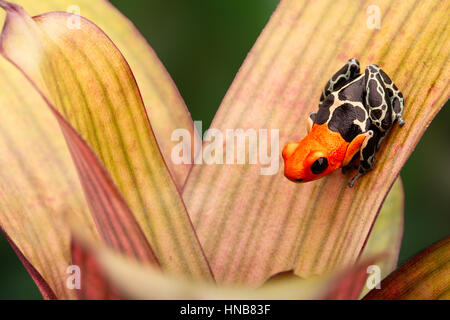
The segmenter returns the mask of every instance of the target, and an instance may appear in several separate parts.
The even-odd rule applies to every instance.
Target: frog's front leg
[[[378,141],[380,136],[372,130],[369,131],[359,136],[365,137],[360,146],[359,152],[360,156],[360,161],[358,169],[358,173],[350,180],[349,186],[352,187],[358,178],[370,171],[373,167],[375,158],[375,154],[377,150]]]
[[[358,174],[350,181],[349,186],[352,187],[356,180],[361,176],[372,168],[373,164],[373,156],[375,153],[375,148],[372,148],[374,141],[374,130],[367,130],[369,131],[360,134],[353,139],[347,148],[342,165],[342,172],[345,173],[352,167],[351,165],[354,161],[355,157],[359,152],[359,159]]]
[[[332,92],[336,91],[343,87],[350,80],[352,80],[357,77],[360,73],[360,66],[358,60],[354,58],[352,58],[339,70],[333,75],[324,88],[320,98],[320,102],[324,101],[328,95]]]

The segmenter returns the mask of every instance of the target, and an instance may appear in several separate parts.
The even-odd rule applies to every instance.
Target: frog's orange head
[[[328,134],[322,130],[314,130],[299,142],[293,143],[288,143],[284,148],[282,153],[284,160],[284,175],[290,180],[296,182],[306,182],[318,179],[341,167],[347,143],[333,133]]]
[[[285,165],[284,172],[285,176],[290,180],[296,182],[305,182],[317,179],[322,177],[334,170],[330,165],[327,150],[318,143],[305,137],[306,138],[297,143],[288,143],[283,150],[283,156]]]

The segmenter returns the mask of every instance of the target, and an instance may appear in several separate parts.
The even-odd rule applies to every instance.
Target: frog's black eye
[[[326,170],[328,166],[328,162],[327,158],[322,157],[318,159],[311,165],[311,170],[313,174],[319,174]]]

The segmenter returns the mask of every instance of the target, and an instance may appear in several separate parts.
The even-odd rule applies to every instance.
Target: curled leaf
[[[448,300],[450,297],[450,236],[426,249],[398,269],[383,281],[381,283],[381,289],[375,289],[369,292],[363,299],[374,300],[385,299],[390,300],[395,299],[414,300],[412,299],[424,300],[441,299]]]

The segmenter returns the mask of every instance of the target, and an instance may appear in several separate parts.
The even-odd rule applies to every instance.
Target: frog
[[[404,96],[387,74],[377,64],[370,64],[365,68],[364,73],[360,73],[360,64],[356,58],[352,58],[328,80],[320,95],[318,110],[309,114],[307,121],[307,134],[301,141],[287,143],[281,152],[284,160],[284,176],[294,182],[301,183],[316,180],[323,177],[340,168],[344,174],[353,169],[357,169],[357,173],[347,184],[352,188],[358,179],[373,169],[375,161],[375,154],[380,148],[382,142],[397,122],[400,127],[406,123],[403,118],[404,104]]]

